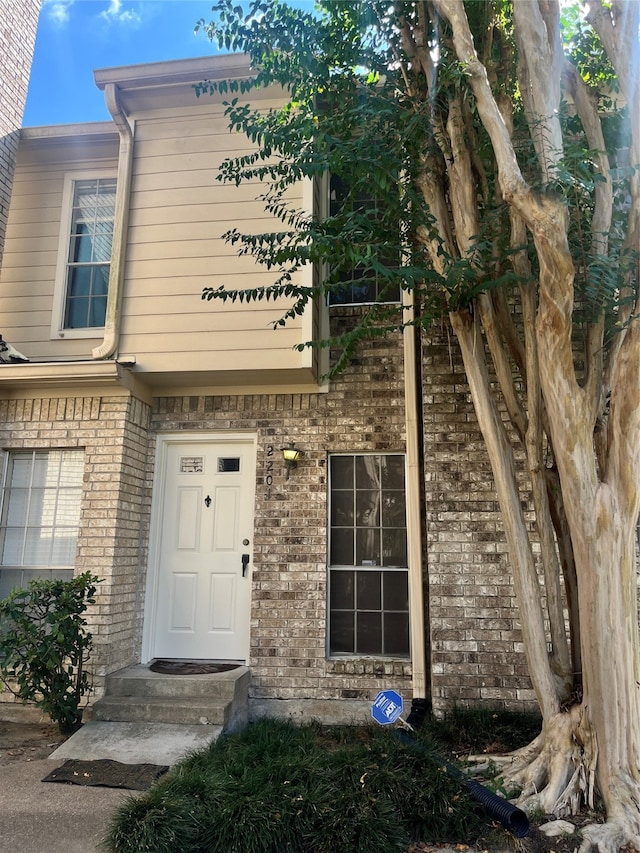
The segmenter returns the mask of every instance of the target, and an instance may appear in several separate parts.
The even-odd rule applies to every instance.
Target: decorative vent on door
[[[180,457],[180,473],[203,473],[204,469],[204,457],[199,457],[187,456],[185,457]]]

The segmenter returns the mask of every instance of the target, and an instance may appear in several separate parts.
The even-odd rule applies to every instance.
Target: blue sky
[[[192,31],[199,18],[211,18],[211,0],[43,0],[36,41],[35,52],[23,124],[27,126],[109,120],[102,93],[95,87],[92,70],[99,68],[208,55],[216,50],[201,32],[195,37]],[[299,0],[295,5],[312,7],[313,3]]]

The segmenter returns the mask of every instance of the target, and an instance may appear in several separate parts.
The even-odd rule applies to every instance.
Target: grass
[[[454,746],[469,745],[469,751],[482,751],[497,739],[515,746],[523,744],[523,716],[512,719],[497,711],[477,720],[477,712],[457,712],[440,723],[428,722],[419,735],[420,749],[402,744],[393,731],[376,727],[323,728],[316,724],[301,726],[277,720],[262,720],[233,735],[221,738],[207,749],[185,759],[145,795],[129,798],[113,819],[104,847],[113,853],[307,853],[403,851],[411,841],[424,840],[476,843],[491,831],[490,822],[447,770],[442,755],[456,753]]]

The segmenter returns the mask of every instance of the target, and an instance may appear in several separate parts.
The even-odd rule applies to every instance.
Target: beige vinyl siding
[[[202,300],[203,287],[242,289],[271,284],[277,273],[259,269],[250,257],[238,257],[237,248],[226,243],[221,236],[233,226],[252,234],[281,229],[280,223],[266,212],[259,198],[266,186],[257,181],[236,187],[215,180],[224,158],[248,153],[253,149],[243,135],[229,132],[221,104],[186,93],[182,106],[132,114],[134,132],[133,163],[125,257],[121,327],[117,355],[135,360],[135,372],[156,386],[162,384],[162,375],[185,371],[192,385],[225,383],[233,371],[248,371],[247,383],[260,384],[262,376],[279,374],[284,383],[309,383],[317,373],[313,352],[293,350],[295,345],[310,340],[314,333],[313,311],[274,331],[273,325],[288,309],[286,301],[245,304]],[[0,295],[1,334],[34,361],[91,360],[93,349],[102,343],[102,337],[51,337],[54,290],[59,247],[65,173],[117,172],[119,141],[115,127],[104,122],[60,139],[47,128],[41,137],[24,139],[20,149],[8,228]],[[289,196],[294,208],[303,207],[303,186]],[[276,106],[261,94],[261,107]]]
[[[18,349],[35,361],[87,359],[91,357],[91,349],[99,341],[95,339],[73,340],[61,338],[51,341],[51,322],[60,232],[64,178],[70,172],[116,170],[118,146],[115,132],[112,141],[101,141],[93,145],[85,139],[63,145],[51,140],[23,141],[19,150],[8,222],[5,250],[0,278],[0,333]]]
[[[235,187],[216,181],[218,167],[224,158],[251,152],[244,136],[229,133],[220,105],[199,100],[194,106],[168,115],[138,116],[136,124],[121,344],[122,354],[135,356],[138,372],[251,370],[259,373],[271,370],[298,370],[312,366],[310,355],[293,351],[293,346],[311,337],[310,322],[299,320],[275,331],[271,325],[286,311],[287,303],[257,302],[246,305],[201,300],[203,287],[223,285],[230,289],[244,289],[271,283],[274,276],[258,269],[251,257],[238,257],[237,248],[226,243],[221,236],[233,226],[252,233],[280,228],[278,221],[265,212],[263,203],[256,198],[266,189],[258,182]],[[297,208],[302,204],[302,189],[290,198]]]

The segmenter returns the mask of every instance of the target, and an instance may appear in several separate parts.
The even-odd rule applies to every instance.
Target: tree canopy
[[[291,301],[279,324],[304,311],[311,300],[341,301],[355,269],[359,285],[374,296],[356,327],[334,340],[308,342],[307,346],[339,346],[341,355],[332,370],[342,370],[362,339],[446,316],[457,338],[475,408],[493,470],[521,612],[528,666],[545,722],[540,738],[511,765],[511,778],[523,787],[523,800],[560,814],[601,794],[608,809],[608,824],[584,842],[611,850],[630,841],[640,847],[640,686],[635,534],[640,504],[640,168],[640,3],[596,0],[562,8],[557,0],[437,0],[430,2],[321,2],[313,14],[278,2],[252,2],[246,11],[226,0],[213,6],[214,21],[200,24],[221,49],[247,52],[255,75],[244,81],[202,82],[195,94],[228,93],[226,110],[231,129],[245,134],[255,145],[254,153],[224,162],[218,178],[231,183],[266,180],[265,206],[282,225],[264,234],[229,233],[226,239],[272,272],[272,284],[255,290],[208,289],[202,297],[248,301],[286,296]],[[300,210],[291,204],[286,190],[303,179],[331,190],[332,203],[321,211]],[[536,516],[535,547],[524,520],[513,445],[521,447]],[[281,86],[283,106],[265,111],[249,106],[252,89]],[[319,272],[312,287],[303,285],[298,273],[311,263]]]

